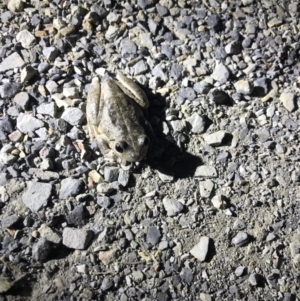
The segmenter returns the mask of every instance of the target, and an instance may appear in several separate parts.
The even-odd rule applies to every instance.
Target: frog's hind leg
[[[149,104],[148,98],[147,97],[144,91],[135,83],[130,79],[123,75],[122,73],[118,72],[116,76],[116,77],[118,81],[117,83],[122,90],[127,95],[131,98],[144,109],[148,108]]]

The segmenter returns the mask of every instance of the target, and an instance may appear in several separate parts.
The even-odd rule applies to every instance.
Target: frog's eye
[[[120,153],[123,153],[126,147],[127,147],[127,143],[122,141],[123,142],[120,142],[116,143],[115,148],[116,151]]]
[[[138,140],[139,145],[141,145],[148,146],[150,142],[149,138],[146,136],[142,136],[144,137],[140,137]]]

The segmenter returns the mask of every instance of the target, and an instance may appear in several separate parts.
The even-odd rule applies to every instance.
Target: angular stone
[[[223,63],[220,63],[216,65],[214,70],[212,74],[211,75],[212,78],[217,81],[221,84],[222,84],[226,83],[230,76],[230,73],[228,69]]]
[[[204,138],[206,143],[212,146],[218,146],[222,145],[224,139],[227,133],[224,131],[219,131],[208,135]]]
[[[34,68],[30,66],[27,66],[21,70],[21,83],[24,83],[28,81],[37,74],[37,72]]]
[[[290,112],[294,111],[296,107],[295,104],[295,94],[291,92],[283,92],[280,96],[280,100],[285,108]]]
[[[32,257],[35,261],[39,261],[43,262],[47,260],[49,255],[53,248],[53,247],[50,242],[43,238],[40,238],[37,243],[33,245],[32,250]]]
[[[252,83],[246,80],[240,80],[234,84],[234,86],[236,90],[236,92],[242,94],[249,95],[251,94],[253,90],[253,86]]]
[[[23,48],[29,49],[35,45],[36,41],[36,39],[34,35],[29,32],[29,31],[25,29],[25,30],[20,31],[16,36],[17,43],[18,42],[20,42]]]
[[[25,110],[27,109],[30,102],[30,97],[28,93],[24,92],[19,92],[21,93],[16,94],[13,100],[17,106],[21,107],[24,111]]]
[[[247,233],[243,232],[238,232],[238,233],[231,241],[231,243],[237,247],[239,247],[243,246],[247,244],[249,240],[249,235]]]
[[[14,214],[9,216],[8,216],[2,219],[1,221],[1,225],[3,229],[10,228],[14,226],[19,220],[20,222],[20,217],[18,215]]]
[[[208,254],[210,243],[210,238],[206,236],[204,236],[200,238],[200,242],[193,247],[190,251],[191,255],[198,259],[199,261],[204,262],[206,259]]]
[[[49,197],[51,196],[52,184],[37,182],[28,182],[27,185],[27,190],[23,193],[22,198],[22,199],[24,203],[32,212],[36,212],[47,205]]]
[[[119,254],[118,249],[116,248],[112,248],[111,250],[105,251],[100,251],[98,257],[101,262],[105,265],[109,265],[115,262]]]
[[[197,93],[202,94],[207,94],[213,87],[212,85],[204,80],[202,81],[201,81],[195,84],[193,88]]]
[[[23,11],[24,6],[24,2],[21,0],[9,0],[7,4],[7,7],[10,11],[16,13],[14,12],[19,12]]]
[[[0,86],[0,94],[1,98],[5,99],[9,99],[15,96],[21,88],[21,84],[19,83],[14,82],[10,82],[8,83],[4,83],[4,84]]]
[[[40,236],[48,241],[49,241],[55,244],[60,244],[60,243],[62,240],[61,234],[58,233],[51,228],[45,224],[42,224],[38,230],[40,234]]]
[[[78,179],[68,178],[61,180],[61,186],[59,194],[59,198],[62,199],[66,199],[70,197],[76,196],[80,191],[83,184],[82,180]]]
[[[50,61],[54,61],[58,55],[58,49],[56,47],[52,46],[48,47],[45,47],[42,52],[43,52],[43,54],[46,58],[46,59]]]
[[[80,250],[86,249],[93,236],[93,232],[91,230],[79,229],[75,229],[67,227],[63,229],[63,245],[64,245],[69,248],[73,249]]]
[[[210,180],[204,180],[206,181],[201,181],[199,182],[200,192],[201,197],[205,198],[209,198],[210,197],[212,192],[214,188],[214,183]]]
[[[224,195],[218,195],[214,196],[211,200],[212,204],[215,208],[219,210],[224,209],[227,207],[227,203],[224,197],[222,196]]]
[[[78,108],[72,107],[70,107],[66,109],[62,115],[61,118],[73,126],[76,126],[81,124],[85,118],[85,114]]]
[[[217,88],[214,88],[210,90],[207,95],[209,98],[211,100],[217,104],[221,105],[223,104],[227,104],[229,97],[227,93],[222,90],[221,90]]]
[[[192,127],[191,129],[192,133],[199,134],[203,133],[205,130],[206,123],[205,118],[204,118],[197,113],[196,112],[191,116],[186,119],[186,120]]]
[[[34,131],[44,126],[44,122],[36,118],[29,114],[21,113],[20,114],[17,119],[17,127],[22,133],[26,133]]]
[[[183,208],[184,208],[182,203],[176,200],[168,198],[164,198],[163,200],[163,204],[168,216],[175,216],[182,212]]]
[[[0,73],[9,70],[16,68],[20,68],[25,65],[25,61],[22,58],[17,52],[13,52],[13,53],[4,59],[0,65]]]
[[[52,117],[55,117],[57,111],[57,107],[55,103],[54,102],[46,103],[47,102],[40,104],[37,108],[37,113],[40,114],[44,115],[48,115]]]
[[[197,177],[216,178],[218,175],[217,171],[215,167],[211,166],[202,165],[202,166],[197,167],[197,168],[194,176]]]

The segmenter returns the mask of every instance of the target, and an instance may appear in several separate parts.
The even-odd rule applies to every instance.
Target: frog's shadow
[[[143,89],[148,97],[149,101],[149,107],[145,115],[146,119],[152,124],[153,133],[150,133],[151,144],[148,150],[147,156],[143,161],[153,169],[154,169],[166,176],[170,176],[174,177],[174,180],[179,179],[186,178],[194,176],[195,171],[198,166],[202,164],[201,158],[185,151],[184,146],[177,143],[173,136],[164,134],[162,126],[162,122],[155,123],[150,121],[152,121],[156,119],[165,120],[165,113],[167,108],[166,101],[161,95],[155,94],[150,90],[143,87]],[[188,143],[189,139],[188,134],[184,135]]]

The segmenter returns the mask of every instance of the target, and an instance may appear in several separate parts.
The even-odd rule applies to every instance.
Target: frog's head
[[[150,144],[150,139],[145,135],[141,135],[133,142],[135,143],[130,143],[124,140],[119,141],[114,144],[114,151],[118,157],[122,159],[122,161],[133,162],[137,162],[142,160],[145,156],[147,152],[149,144]]]

